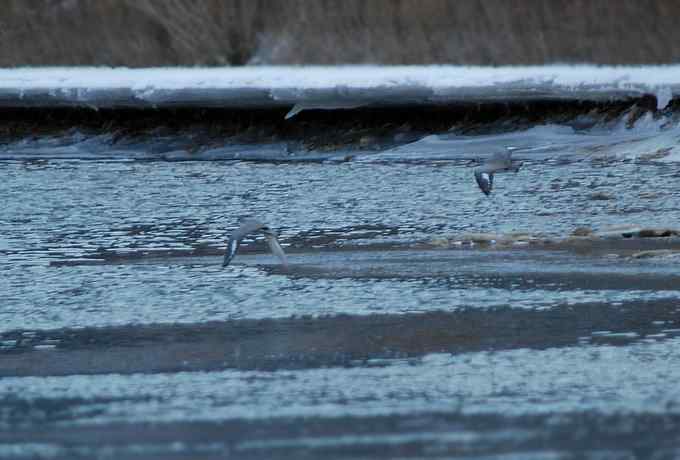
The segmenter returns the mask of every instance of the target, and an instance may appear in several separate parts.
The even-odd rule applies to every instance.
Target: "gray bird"
[[[240,226],[230,235],[222,266],[224,267],[228,266],[230,262],[235,255],[241,242],[246,235],[253,233],[262,233],[264,236],[273,254],[279,258],[284,267],[288,266],[286,256],[276,237],[276,234],[265,224],[253,219],[249,219],[242,222]]]
[[[512,171],[516,173],[522,167],[523,162],[511,159],[512,151],[509,149],[505,152],[496,152],[478,168],[475,168],[474,173],[477,184],[483,193],[488,196],[491,192],[493,185],[493,178],[495,173]]]

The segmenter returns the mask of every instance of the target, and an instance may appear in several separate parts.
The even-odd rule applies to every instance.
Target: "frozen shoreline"
[[[288,107],[292,116],[301,110],[446,104],[551,100],[617,101],[649,95],[656,97],[658,110],[666,107],[672,98],[680,96],[680,65],[660,66],[621,67],[552,65],[521,67],[400,66],[282,67],[166,68],[130,69],[126,68],[30,68],[0,69],[0,107],[24,107],[155,108],[186,107],[261,108]]]

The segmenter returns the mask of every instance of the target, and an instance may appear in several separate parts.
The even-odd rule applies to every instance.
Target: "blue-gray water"
[[[678,386],[680,278],[677,258],[637,259],[615,239],[610,247],[513,245],[509,247],[437,245],[469,232],[524,233],[556,242],[580,226],[603,232],[614,226],[674,228],[680,220],[680,168],[676,162],[677,130],[646,119],[635,130],[613,127],[583,134],[556,126],[497,136],[429,138],[382,152],[356,152],[350,162],[281,162],[265,145],[261,162],[214,160],[168,162],[143,145],[123,149],[98,139],[27,140],[4,147],[0,164],[2,208],[0,344],[0,458],[73,457],[218,458],[227,452],[248,457],[387,455],[514,455],[506,458],[570,458],[576,448],[591,458],[617,458],[640,451],[668,459],[679,453],[680,413]],[[241,217],[255,215],[276,229],[289,255],[290,269],[282,270],[259,239],[249,241],[228,269],[219,267],[225,239]],[[478,191],[472,173],[475,158],[509,145],[525,149],[515,154],[526,161],[520,173],[498,175],[490,198]],[[248,320],[273,321],[265,348],[241,352],[239,335],[228,345],[200,333],[202,325],[214,325],[227,336]],[[357,351],[341,341],[322,353],[324,339],[348,333],[335,323],[316,323],[327,318],[351,318],[366,348]],[[440,312],[459,329],[410,337],[420,316]],[[159,324],[178,336],[181,358],[161,357],[164,336],[149,332]],[[371,324],[383,316],[395,322],[386,346]],[[293,354],[290,334],[309,326],[313,338]],[[122,427],[138,428],[140,435],[103,436]],[[496,310],[517,320],[506,327],[493,321]],[[258,157],[258,146],[238,146],[243,156]],[[216,432],[202,437],[192,434],[204,422]],[[260,333],[257,326],[247,326],[242,341]],[[480,323],[466,333],[466,314]],[[167,432],[159,435],[149,424],[165,424]],[[611,425],[609,442],[596,435]],[[583,424],[596,434],[573,434]],[[637,435],[637,446],[619,441]],[[239,439],[221,434],[233,430]]]

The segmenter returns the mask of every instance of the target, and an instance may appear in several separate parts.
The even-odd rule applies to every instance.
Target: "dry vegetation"
[[[55,0],[4,0],[0,14],[0,65],[118,65],[137,66],[170,65],[315,64],[359,63],[410,64],[439,63],[474,64],[540,64],[548,62],[593,62],[605,64],[666,63],[680,60],[680,29],[677,25],[680,3],[673,0],[450,0]]]

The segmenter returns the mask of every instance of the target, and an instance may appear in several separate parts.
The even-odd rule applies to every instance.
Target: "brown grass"
[[[443,63],[501,65],[508,64],[539,64],[555,62],[591,62],[605,64],[667,63],[680,61],[680,28],[676,25],[680,12],[680,2],[668,0],[326,0],[5,0],[0,15],[0,65],[115,65],[138,66],[173,65],[312,64],[364,63],[411,64]]]

